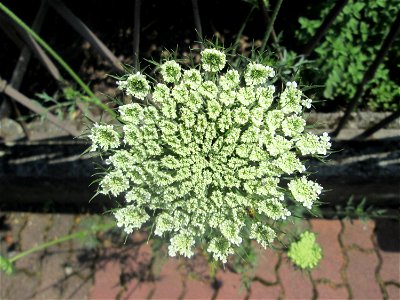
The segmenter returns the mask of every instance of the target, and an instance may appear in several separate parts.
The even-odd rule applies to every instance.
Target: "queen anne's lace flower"
[[[162,75],[165,82],[170,83],[175,83],[179,81],[181,77],[181,67],[176,61],[170,60],[172,61],[168,61],[161,65],[161,75]]]
[[[247,67],[247,69],[245,75],[245,80],[247,85],[251,86],[264,84],[268,79],[269,78],[271,78],[275,76],[275,71],[269,66],[265,66],[261,64],[254,63],[250,63]]]
[[[297,136],[303,132],[306,124],[306,121],[301,117],[296,115],[292,115],[284,119],[282,123],[282,130],[285,136],[293,137]]]
[[[193,249],[192,251],[193,246],[195,243],[193,236],[194,235],[189,234],[181,233],[172,237],[170,243],[171,241],[169,248],[169,255],[172,256],[176,256],[177,253],[187,257],[191,257],[193,254]]]
[[[137,103],[131,103],[133,104],[129,104],[121,106],[118,109],[120,116],[121,120],[126,123],[131,123],[137,125],[142,118],[143,108]]]
[[[239,85],[240,81],[240,76],[237,70],[228,70],[225,75],[221,76],[220,79],[219,83],[222,89],[226,91],[229,91],[234,89]]]
[[[126,94],[127,94],[142,100],[148,95],[150,91],[150,87],[144,75],[143,75],[138,72],[135,74],[130,74],[126,80],[118,81],[117,84],[119,88],[120,89],[126,92]]]
[[[200,71],[195,69],[191,69],[189,70],[185,70],[183,76],[183,81],[182,79],[183,84],[189,87],[194,90],[198,90],[196,89],[199,88],[202,83],[202,79]]]
[[[222,237],[216,237],[212,239],[211,240],[207,249],[208,252],[212,253],[213,257],[217,260],[221,260],[225,264],[229,255],[234,253],[233,249],[230,242],[224,238]]]
[[[120,137],[119,133],[115,131],[113,126],[111,125],[106,125],[94,124],[94,125],[91,130],[91,134],[89,136],[90,140],[91,138],[92,144],[91,151],[95,151],[99,148],[102,150],[106,151],[110,149],[117,148],[120,144]]]
[[[250,235],[249,237],[256,240],[262,247],[266,249],[274,240],[276,236],[276,234],[274,230],[268,226],[266,226],[262,224],[257,223],[253,223],[251,227]]]
[[[294,179],[289,182],[288,187],[294,198],[298,202],[302,203],[307,208],[311,209],[313,203],[318,197],[322,190],[321,186],[313,181],[307,180],[305,176]]]
[[[155,235],[169,237],[169,255],[191,256],[200,241],[207,241],[207,251],[216,259],[224,262],[245,239],[254,239],[264,247],[271,245],[276,237],[275,225],[291,215],[289,203],[296,202],[310,209],[322,191],[319,185],[307,179],[301,158],[305,155],[324,155],[330,146],[329,137],[325,134],[321,137],[305,132],[305,122],[300,112],[309,104],[295,83],[289,83],[280,95],[276,95],[275,87],[267,82],[275,73],[271,67],[251,62],[242,74],[232,68],[223,74],[217,74],[226,66],[225,54],[215,49],[207,49],[202,52],[202,68],[197,67],[182,71],[181,66],[175,61],[165,62],[160,68],[164,83],[159,83],[150,88],[143,75],[136,74],[119,83],[120,88],[138,98],[143,98],[150,93],[152,100],[118,107],[120,126],[102,125],[95,124],[91,131],[92,150],[103,150],[109,164],[106,174],[100,182],[99,193],[125,197],[126,205],[114,212],[118,225],[128,233],[147,222],[152,223]],[[281,177],[291,178],[285,193]],[[243,76],[246,86],[240,83]]]
[[[117,221],[117,226],[119,227],[123,227],[126,233],[132,233],[133,229],[137,229],[141,227],[143,223],[144,223],[149,219],[149,215],[146,213],[144,209],[142,209],[138,208],[133,205],[130,205],[123,208],[116,210],[115,209],[114,215]]]
[[[103,179],[100,184],[101,188],[101,193],[106,194],[110,193],[114,196],[118,196],[121,193],[125,191],[129,188],[129,181],[123,173],[121,169],[116,169],[116,171],[113,171],[107,174]]]
[[[317,154],[325,155],[327,151],[327,149],[329,149],[331,145],[330,140],[330,138],[327,133],[324,133],[320,138],[316,135],[308,133],[301,135],[296,138],[296,146],[300,151],[302,155]]]
[[[205,49],[205,50],[201,52],[201,59],[202,65],[205,70],[209,72],[216,72],[220,71],[225,67],[226,61],[226,57],[225,53],[222,52],[215,49]]]

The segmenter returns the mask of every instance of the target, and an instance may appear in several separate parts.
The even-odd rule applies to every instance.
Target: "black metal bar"
[[[31,51],[26,44],[22,49],[10,80],[10,85],[14,87],[15,89],[19,89],[27,69],[27,67],[31,58]],[[9,110],[11,113],[11,106],[15,113],[18,122],[21,126],[24,132],[27,139],[30,140],[30,134],[28,129],[25,123],[21,117],[21,113],[14,99],[8,97],[2,104],[2,106],[10,106]],[[38,11],[33,22],[32,27],[33,31],[39,32],[47,11],[48,6],[46,0],[42,0]]]
[[[346,4],[347,4],[348,0],[339,0],[341,1],[337,1],[336,5],[333,7],[320,26],[313,37],[310,40],[304,48],[303,53],[303,55],[307,56],[311,54],[320,41],[324,36],[331,26]]]
[[[198,37],[199,37],[201,41],[203,37],[202,31],[202,28],[200,16],[198,2],[198,0],[192,0],[193,11],[194,17],[195,26]]]
[[[58,69],[42,48],[36,41],[36,40],[32,38],[32,36],[16,23],[12,20],[10,18],[11,24],[19,34],[25,43],[37,57],[47,69],[52,76],[52,77],[58,81],[62,81],[62,77]]]
[[[16,66],[13,73],[10,81],[10,85],[17,89],[19,89],[31,57],[31,51],[28,46],[24,46],[21,52]],[[43,22],[46,15],[48,6],[46,0],[42,0],[40,7],[32,25],[32,29],[36,32],[39,33]]]
[[[373,77],[379,65],[380,65],[400,30],[400,11],[392,25],[388,34],[385,39],[374,60],[365,73],[363,78],[357,88],[355,95],[351,101],[337,127],[332,133],[333,137],[337,136],[341,130],[347,122],[349,117],[351,113],[357,106],[364,92],[364,87]]]
[[[77,17],[74,13],[59,0],[49,0],[49,4],[78,32],[81,36],[91,44],[96,51],[97,51],[112,64],[115,70],[120,71],[124,71],[120,61],[94,33],[86,26],[84,22]]]
[[[76,129],[75,125],[68,121],[61,120],[51,113],[44,107],[38,103],[30,99],[23,94],[18,91],[11,86],[4,80],[0,76],[0,93],[3,93],[12,98],[19,103],[38,114],[43,116],[47,118],[51,122],[57,126],[70,134],[75,137],[79,136],[82,133]]]
[[[376,132],[382,128],[383,128],[388,125],[395,120],[400,117],[400,109],[398,109],[398,110],[374,125],[370,128],[366,130],[362,133],[354,138],[356,140],[360,140],[368,138],[368,137]],[[399,134],[400,136],[400,132],[399,130]]]

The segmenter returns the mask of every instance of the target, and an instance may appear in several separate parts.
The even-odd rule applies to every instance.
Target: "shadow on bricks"
[[[400,252],[400,220],[384,219],[380,219],[376,221],[376,228],[377,242],[380,249],[384,251],[391,252]]]

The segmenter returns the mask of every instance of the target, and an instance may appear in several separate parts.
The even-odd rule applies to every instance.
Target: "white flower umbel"
[[[237,70],[228,70],[225,75],[221,76],[220,79],[219,83],[222,89],[226,91],[228,91],[234,89],[239,85],[240,81],[240,76]]]
[[[123,208],[118,209],[114,211],[114,215],[117,221],[117,226],[119,227],[123,227],[126,233],[132,233],[134,228],[135,229],[139,229],[142,225],[144,223],[149,219],[149,215],[146,213],[144,209],[141,209],[131,205]]]
[[[283,120],[282,125],[282,130],[285,135],[291,137],[295,137],[301,134],[304,130],[306,123],[306,122],[303,118],[299,116],[294,115],[288,117]]]
[[[247,69],[245,75],[245,80],[247,85],[251,86],[264,84],[268,79],[269,78],[271,78],[275,76],[275,71],[269,66],[265,66],[261,64],[255,63],[250,63],[247,67]]]
[[[294,198],[298,202],[302,203],[307,208],[311,209],[314,201],[317,200],[323,188],[318,184],[309,180],[308,181],[304,175],[303,177],[292,180],[289,182],[288,187]]]
[[[280,108],[285,114],[289,114],[294,113],[299,114],[302,110],[302,105],[304,104],[307,106],[309,106],[307,101],[302,101],[303,94],[301,90],[297,88],[297,83],[295,82],[288,82],[287,81],[285,90],[281,93],[279,101]]]
[[[194,90],[196,90],[202,83],[202,78],[200,73],[201,72],[195,69],[191,69],[189,70],[185,70],[183,76],[183,81],[182,79],[183,84],[184,84]]]
[[[176,256],[177,253],[187,257],[191,257],[193,254],[193,247],[195,243],[194,239],[192,234],[181,233],[172,237],[170,241],[169,250],[169,255],[172,256]]]
[[[310,133],[306,133],[306,134],[301,135],[296,138],[296,146],[300,151],[302,155],[316,154],[325,155],[327,154],[327,150],[331,147],[330,138],[327,133],[325,133],[320,137],[314,134]]]
[[[120,144],[120,137],[119,133],[115,131],[113,125],[105,125],[95,124],[91,129],[91,133],[89,137],[92,143],[91,151],[95,151],[99,148],[102,150],[106,151],[110,149],[117,148]]]
[[[226,61],[226,57],[225,53],[215,49],[206,49],[201,52],[201,58],[202,66],[206,71],[211,72],[216,72],[220,71],[225,67]]]
[[[310,208],[317,200],[322,188],[317,184],[307,180],[302,159],[305,155],[325,155],[330,146],[329,137],[326,133],[320,137],[307,132],[302,112],[306,106],[305,97],[295,82],[290,82],[280,94],[271,82],[275,81],[274,71],[271,67],[252,62],[241,72],[234,69],[222,72],[226,64],[225,53],[214,49],[207,49],[202,52],[201,65],[190,68],[182,67],[175,61],[168,61],[161,65],[162,82],[148,87],[143,75],[135,74],[119,84],[122,89],[138,97],[138,89],[142,90],[141,98],[148,94],[150,100],[118,107],[118,119],[122,124],[118,126],[95,124],[91,131],[92,149],[102,151],[109,166],[100,182],[99,192],[121,197],[124,201],[123,207],[115,211],[116,222],[128,233],[148,222],[154,229],[154,235],[169,238],[169,254],[191,257],[196,246],[203,242],[207,244],[206,249],[214,259],[224,262],[245,240],[254,239],[264,247],[270,246],[274,241],[278,224],[290,216],[293,202]],[[289,179],[289,186],[283,186],[282,178]],[[138,86],[131,84],[136,80]]]
[[[117,170],[109,173],[101,180],[100,185],[100,192],[104,194],[108,194],[109,193],[113,195],[113,196],[117,196],[128,189],[129,187],[129,181],[120,169],[117,169]]]
[[[131,104],[123,105],[118,108],[121,120],[125,122],[125,123],[129,123],[137,125],[143,117],[143,108],[137,103],[133,103]]]
[[[170,83],[175,83],[179,81],[181,77],[181,67],[177,62],[172,60],[173,61],[168,61],[161,65],[161,75],[162,75],[165,82]]]
[[[231,243],[224,238],[222,237],[214,237],[209,243],[209,245],[207,251],[213,255],[213,256],[216,260],[220,260],[224,263],[228,262],[227,261],[227,258],[229,255],[234,253],[234,251],[231,245]]]
[[[138,72],[136,74],[132,74],[128,76],[127,80],[117,81],[118,88],[126,92],[126,94],[127,94],[142,100],[148,95],[150,91],[150,87],[148,81],[147,83],[146,77]]]
[[[253,223],[251,227],[250,235],[249,237],[256,240],[262,247],[266,249],[274,240],[276,236],[276,234],[274,230],[268,226],[258,223]]]

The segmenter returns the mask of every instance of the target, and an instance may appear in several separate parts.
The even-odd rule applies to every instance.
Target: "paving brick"
[[[70,214],[61,214],[57,213],[52,215],[52,219],[51,226],[48,231],[46,235],[46,240],[48,241],[50,240],[59,238],[66,235],[70,233],[72,228],[74,224],[74,215]]]
[[[355,299],[382,299],[382,294],[379,285],[375,277],[375,271],[378,264],[378,259],[375,253],[363,253],[359,251],[355,250],[351,250],[347,253],[349,260],[347,271],[347,277],[351,288],[352,294]]]
[[[366,222],[358,220],[354,220],[352,223],[349,221],[344,221],[343,224],[345,228],[342,237],[343,244],[346,246],[357,245],[366,250],[374,248],[371,238],[373,233],[375,224],[371,220]]]
[[[30,214],[27,221],[26,225],[21,232],[20,237],[20,242],[21,252],[31,248],[39,245],[43,243],[45,238],[46,230],[51,224],[51,216],[47,214]],[[40,257],[42,253],[36,252],[25,257],[21,259],[16,262],[16,268],[23,268],[27,269],[31,272],[38,272],[40,267]]]
[[[386,285],[386,291],[388,295],[388,299],[392,300],[396,300],[400,299],[400,288],[394,285]]]
[[[34,276],[30,276],[24,273],[16,272],[11,278],[12,284],[7,291],[6,297],[0,299],[10,299],[14,300],[19,299],[33,299],[35,294],[36,287],[39,279]]]
[[[318,284],[317,287],[318,299],[349,299],[349,295],[347,290],[345,287],[335,288],[332,287],[327,284]]]
[[[0,272],[0,299],[13,299],[17,296],[22,299],[33,296],[37,285],[40,279],[40,273],[39,254],[35,254],[17,261],[16,264],[17,271],[11,276],[7,276]],[[9,227],[7,234],[7,246],[5,250],[12,250],[8,254],[13,256],[22,250],[26,250],[31,246],[35,246],[34,242],[40,243],[43,239],[44,232],[40,232],[40,221],[39,224],[35,224],[31,221],[28,227],[27,225],[28,219],[28,214],[24,213],[12,213],[7,214],[6,223]],[[27,268],[28,272],[22,271],[18,271],[18,268]],[[32,231],[36,232],[37,236],[29,236]],[[24,237],[22,246],[20,236]],[[31,219],[36,222],[36,218],[35,217]],[[21,234],[25,229],[25,234]],[[20,284],[24,281],[24,285]]]
[[[66,288],[62,291],[62,295],[61,299],[88,299],[91,288],[93,285],[93,278],[90,276],[86,278],[81,277],[76,275],[71,275],[66,278]],[[105,296],[100,296],[101,299],[112,299],[105,297],[109,294],[105,294]],[[42,299],[46,299],[47,298],[42,298]]]
[[[340,269],[343,265],[344,261],[341,247],[339,243],[338,237],[341,230],[341,225],[340,221],[334,220],[312,220],[312,226],[313,230],[317,235],[317,241],[321,246],[323,250],[323,258],[320,263],[318,267],[312,271],[312,275],[314,279],[325,278],[330,280],[335,283],[341,283],[342,279],[340,273]]]
[[[121,268],[118,255],[119,255],[119,251],[116,249],[108,249],[104,256],[110,258],[110,259],[103,261],[97,266],[98,268],[96,271],[94,279],[94,285],[91,290],[89,294],[89,299],[115,299],[117,295],[121,292],[122,288],[120,282]]]
[[[189,259],[185,260],[185,262],[182,266],[181,271],[182,269],[182,273],[185,277],[198,280],[198,281],[209,282],[211,281],[210,274],[210,268],[207,260],[205,256],[200,253],[196,254],[195,252],[195,255]]]
[[[65,242],[46,249],[46,255],[42,258],[41,277],[40,284],[36,292],[36,297],[42,299],[57,299],[62,297],[65,288],[68,280],[65,273],[65,263],[68,262],[70,255],[70,242]],[[69,234],[74,222],[74,216],[65,214],[52,214],[51,226],[46,235],[46,241],[50,241]]]
[[[41,279],[38,288],[36,292],[36,297],[42,299],[58,299],[61,297],[63,284],[65,279],[65,274],[63,264],[68,258],[69,253],[65,249],[61,248],[57,248],[58,251],[54,251],[48,254],[43,258],[41,272]]]
[[[135,299],[150,299],[155,290],[155,282],[145,281],[142,282],[136,279],[129,282],[129,284],[124,287],[124,290],[121,295],[120,300]]]
[[[15,263],[16,273],[11,279],[13,281],[8,291],[7,290],[8,296],[18,299],[32,298],[35,294],[35,292],[39,285],[41,278],[41,256],[44,252],[36,252],[20,259]],[[27,250],[44,242],[44,237],[47,229],[50,224],[50,215],[42,214],[29,214],[26,224],[21,230],[19,243],[21,252]],[[20,285],[22,281],[24,284]]]
[[[5,243],[2,243],[2,250],[4,251],[13,250],[17,250],[13,248],[17,247],[18,249],[19,237],[20,233],[22,229],[25,225],[29,216],[25,213],[17,213],[13,212],[13,213],[6,214],[6,222],[5,222],[8,227],[8,229],[6,233],[5,234]],[[6,246],[6,249],[3,249],[3,246]]]
[[[191,278],[187,278],[185,284],[185,289],[186,291],[184,295],[184,299],[212,299],[212,297],[215,292],[211,284],[211,282],[205,282]]]
[[[149,281],[151,262],[151,246],[146,243],[139,244],[138,242],[144,240],[136,234],[134,234],[131,239],[132,243],[122,249],[120,256],[121,263],[122,281],[124,286],[124,290],[121,295],[121,299],[141,299],[147,298],[154,292],[155,286],[154,282]]]
[[[251,283],[249,299],[278,299],[283,292],[281,286],[277,284],[276,285],[268,286],[263,284],[259,282],[253,282]]]
[[[182,297],[184,293],[184,278],[179,269],[180,260],[172,258],[168,258],[167,262],[163,265],[161,271],[157,276],[155,282],[155,290],[152,296],[153,299],[178,299]]]
[[[131,280],[137,280],[142,281],[148,279],[150,272],[152,258],[151,247],[150,245],[145,243],[146,244],[139,245],[139,244],[123,248],[120,252],[120,257],[122,274],[123,282],[127,283]]]
[[[218,290],[217,299],[243,299],[247,296],[247,291],[241,283],[241,279],[240,275],[231,272],[227,270],[218,270],[216,277],[220,285],[220,289]]]
[[[11,276],[8,276],[3,273],[0,273],[0,299],[9,299],[8,295],[8,291],[11,287],[13,284],[13,280]]]
[[[289,262],[287,257],[284,257],[278,270],[280,278],[281,284],[283,285],[285,298],[290,299],[311,299],[313,294],[313,290],[311,281],[308,274],[299,270],[296,270]]]
[[[399,252],[395,252],[379,251],[382,258],[382,263],[381,268],[379,274],[383,281],[392,281],[400,283],[400,254]]]
[[[277,252],[272,250],[273,249],[260,249],[259,251],[258,262],[256,267],[255,276],[259,277],[264,280],[273,283],[277,281],[275,270],[276,267],[279,259]]]

